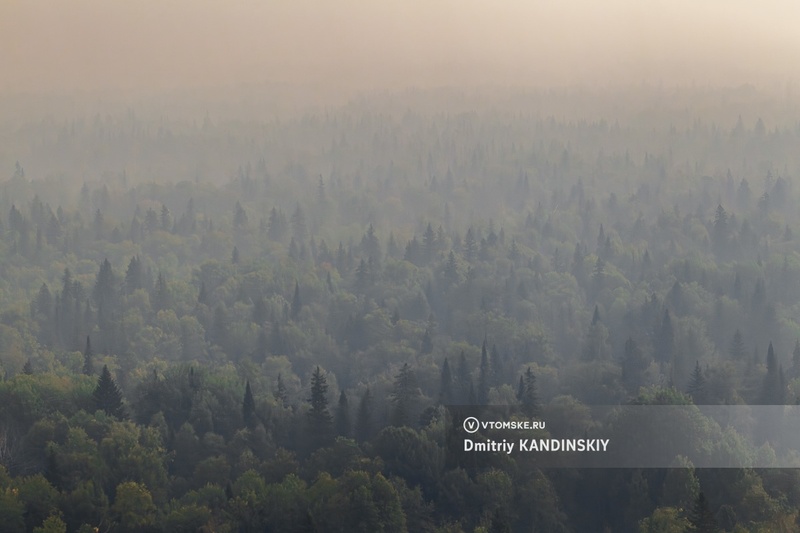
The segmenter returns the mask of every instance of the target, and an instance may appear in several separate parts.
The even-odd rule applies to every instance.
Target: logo
[[[471,434],[477,432],[479,428],[480,424],[477,418],[473,417],[469,417],[464,420],[463,424],[463,428],[466,432]]]

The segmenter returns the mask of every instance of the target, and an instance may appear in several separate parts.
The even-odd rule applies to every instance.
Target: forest
[[[748,86],[720,89],[641,87],[624,90],[477,91],[413,90],[359,96],[344,104],[300,110],[281,116],[235,116],[222,106],[172,116],[157,106],[109,107],[97,113],[2,110],[0,140],[0,530],[11,532],[282,532],[579,533],[788,532],[800,530],[800,471],[786,468],[701,468],[678,456],[673,468],[542,469],[500,453],[478,468],[447,461],[447,405],[516,406],[582,432],[592,430],[592,406],[639,405],[792,405],[800,403],[800,165],[800,109],[791,93],[774,97]],[[731,429],[710,426],[704,446],[714,453],[772,453],[768,431],[753,447]]]

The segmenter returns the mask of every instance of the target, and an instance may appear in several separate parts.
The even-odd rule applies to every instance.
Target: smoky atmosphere
[[[800,532],[800,236],[800,7],[789,1],[501,1],[194,1],[6,0],[0,11],[0,531],[50,533],[80,532],[766,533]]]

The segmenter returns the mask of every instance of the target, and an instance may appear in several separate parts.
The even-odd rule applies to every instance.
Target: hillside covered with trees
[[[5,531],[426,532],[774,532],[800,529],[800,473],[786,469],[698,469],[540,470],[506,459],[483,469],[445,468],[445,404],[523,405],[544,417],[588,431],[590,405],[647,404],[796,404],[800,398],[800,114],[793,100],[768,97],[752,89],[640,89],[616,93],[569,91],[509,93],[500,98],[455,91],[414,91],[361,97],[345,105],[278,118],[228,119],[223,112],[173,119],[146,109],[5,121],[0,127],[0,436],[0,521]],[[708,444],[754,453],[730,434]]]

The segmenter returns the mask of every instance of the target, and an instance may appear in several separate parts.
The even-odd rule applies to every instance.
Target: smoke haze
[[[235,1],[181,0],[124,2],[92,0],[48,1],[7,0],[0,5],[0,46],[4,56],[0,87],[3,92],[52,92],[96,90],[155,91],[265,83],[303,84],[341,90],[452,85],[533,86],[655,84],[739,85],[744,83],[781,87],[792,81],[800,61],[800,6],[790,1],[753,2],[741,0],[667,1],[643,2],[627,0],[555,2],[551,0],[490,2],[473,0],[297,1]]]

